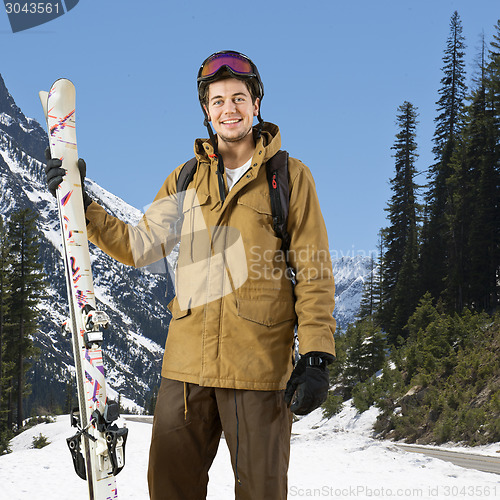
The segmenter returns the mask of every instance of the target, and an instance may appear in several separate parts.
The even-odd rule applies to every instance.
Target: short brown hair
[[[224,73],[221,77],[213,81],[219,81],[232,78],[239,80],[244,82],[251,96],[252,103],[255,103],[256,99],[254,88],[252,84],[251,79],[247,78],[238,78],[228,73]],[[208,95],[209,91],[208,91],[211,81],[200,88],[200,93],[201,103],[206,106],[208,106]]]

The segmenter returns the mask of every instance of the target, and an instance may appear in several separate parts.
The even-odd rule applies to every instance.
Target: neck
[[[255,150],[255,140],[254,142],[252,131],[242,139],[232,142],[227,142],[218,138],[218,150],[223,159],[225,168],[232,169],[240,167],[246,163],[253,155]]]

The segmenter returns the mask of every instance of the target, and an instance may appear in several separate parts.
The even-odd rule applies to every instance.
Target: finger
[[[80,158],[78,160],[78,166],[80,173],[81,178],[84,179],[86,176],[86,163],[84,159]]]
[[[306,415],[315,409],[320,405],[319,401],[311,391],[306,384],[301,384],[297,391],[297,398],[295,402],[291,407],[291,411],[297,415]]]
[[[290,406],[290,411],[296,415],[301,416],[305,415],[308,413],[304,406],[300,402],[296,401]]]
[[[292,404],[290,408],[291,411],[296,414],[301,415],[302,408],[304,407],[306,393],[305,389],[305,384],[300,384],[297,389],[296,392],[296,398],[294,402]]]
[[[52,168],[46,172],[47,182],[51,182],[54,178],[58,178],[62,179],[66,174],[66,170],[61,168]]]
[[[62,161],[57,159],[49,159],[45,167],[45,171],[47,175],[51,170],[55,169],[59,169],[62,165]]]
[[[285,390],[284,397],[285,403],[289,406],[291,402],[297,387],[297,382],[295,382],[289,381]]]
[[[290,409],[295,415],[302,416],[303,416],[308,414],[319,406],[297,402],[290,407]]]
[[[50,192],[51,192],[53,196],[56,196],[56,193],[57,189],[62,181],[62,177],[55,177],[49,182],[48,183],[48,188]]]
[[[51,156],[50,147],[47,147],[44,152],[45,156],[46,159],[49,160],[51,159]]]

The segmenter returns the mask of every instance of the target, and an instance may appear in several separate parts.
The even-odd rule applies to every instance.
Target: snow
[[[113,207],[114,215],[126,223],[134,225],[139,223],[142,217],[142,213],[137,208],[133,207],[117,196],[108,191],[97,184],[92,180],[86,177],[86,188],[91,196],[94,195],[98,199],[107,207]]]
[[[323,420],[320,409],[293,424],[288,499],[329,498],[351,498],[362,499],[383,498],[408,499],[415,498],[427,500],[458,498],[500,498],[500,484],[498,475],[465,469],[437,459],[403,451],[390,442],[377,440],[371,436],[371,427],[377,413],[373,408],[359,416],[351,405],[347,405],[342,412],[329,420]],[[12,454],[0,456],[0,483],[2,487],[2,498],[13,500],[34,500],[48,498],[55,500],[84,500],[88,498],[85,483],[76,476],[65,440],[72,434],[68,416],[61,416],[55,423],[41,424],[24,432],[12,440]],[[129,430],[125,470],[117,478],[120,499],[148,499],[146,475],[152,424],[129,420],[125,422]],[[234,480],[229,459],[229,453],[222,438],[217,456],[211,469],[208,496],[209,500],[222,500],[234,498]],[[52,443],[43,449],[30,449],[33,438],[41,433]],[[498,444],[489,447],[492,455]]]
[[[337,321],[338,327],[344,329],[355,320],[358,313],[364,289],[364,284],[369,278],[372,273],[372,262],[370,257],[358,255],[351,256],[346,256],[332,259],[333,273],[336,287],[335,298],[335,309],[333,315]]]
[[[138,334],[131,330],[128,330],[127,334],[131,342],[140,346],[151,352],[163,353],[163,347],[155,342],[148,338]]]
[[[120,406],[126,410],[126,411],[130,411],[138,413],[144,413],[144,408],[143,408],[130,399],[123,396],[119,396],[118,392],[112,388],[108,383],[107,385],[107,394],[108,398],[115,401],[119,400]]]
[[[20,121],[18,122],[20,127],[24,132],[29,133],[33,131],[33,128],[28,128]]]
[[[0,113],[0,124],[2,124],[8,126],[12,125],[15,121],[11,116],[6,113]]]

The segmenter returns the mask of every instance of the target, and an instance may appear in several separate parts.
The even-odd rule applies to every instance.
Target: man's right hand
[[[62,168],[62,161],[59,159],[52,159],[49,146],[45,151],[45,155],[47,162],[45,169],[48,188],[51,194],[55,197],[57,189],[66,174],[66,170]],[[84,160],[80,158],[77,163],[80,173],[82,192],[85,211],[92,202],[92,200],[86,192],[84,188],[84,183],[86,175],[86,164]]]

